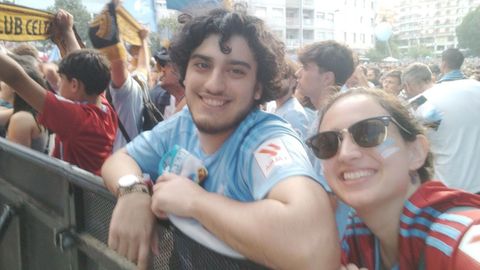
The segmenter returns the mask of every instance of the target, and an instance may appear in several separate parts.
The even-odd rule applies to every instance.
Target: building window
[[[303,33],[303,39],[307,41],[313,41],[314,39],[314,31],[312,30],[304,30]]]
[[[357,38],[355,37],[357,37],[356,33],[351,34],[353,35],[353,43],[356,43],[357,42]]]
[[[316,33],[316,38],[314,39],[319,40],[325,40],[326,38],[326,33],[320,30],[317,30]]]
[[[317,12],[316,15],[317,20],[324,20],[325,18],[325,13],[323,12]]]
[[[303,21],[304,25],[313,25],[313,10],[303,10]]]
[[[298,29],[287,29],[286,34],[286,38],[289,39],[299,39],[299,33]]]
[[[287,8],[286,11],[286,21],[287,25],[299,25],[299,11],[300,10],[296,9]]]

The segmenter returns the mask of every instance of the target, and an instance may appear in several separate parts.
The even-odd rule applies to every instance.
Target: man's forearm
[[[27,74],[19,64],[14,60],[8,56],[4,54],[0,54],[0,80],[4,82],[10,86],[16,92],[29,104],[35,109],[39,112],[43,112],[43,108],[45,100],[47,94],[46,90],[33,80]]]
[[[73,29],[68,29],[70,30],[67,30],[64,36],[64,40],[66,48],[66,53],[68,54],[74,51],[79,50],[81,49],[80,45],[77,40],[74,33]]]
[[[280,183],[272,192],[291,192],[296,198],[283,200],[283,194],[273,199],[271,195],[266,199],[249,203],[238,202],[213,193],[206,193],[196,200],[193,207],[194,217],[214,234],[236,250],[253,260],[276,269],[338,269],[340,260],[339,245],[332,209],[330,207],[326,194],[319,185],[309,180],[291,180],[295,181],[308,181],[312,183],[296,185],[298,183]]]
[[[118,179],[122,176],[132,174],[140,177],[142,174],[141,170],[135,161],[128,154],[124,148],[115,153],[106,160],[102,167],[101,174],[104,180],[106,186],[113,194],[117,194],[117,189]]]

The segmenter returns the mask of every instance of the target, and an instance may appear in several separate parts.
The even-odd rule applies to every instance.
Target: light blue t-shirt
[[[119,119],[124,127],[131,140],[138,135],[141,129],[143,104],[143,95],[141,87],[137,81],[132,76],[135,74],[130,74],[127,78],[123,85],[119,88],[114,88],[111,83],[108,90],[112,97],[112,103],[115,108]],[[117,131],[113,147],[113,153],[127,144],[126,140],[119,127]],[[138,78],[146,83],[146,77],[141,72],[135,73]]]
[[[148,173],[154,181],[158,176],[158,166],[161,159],[175,144],[183,148],[201,160],[208,171],[208,176],[202,184],[206,190],[220,194],[239,201],[252,201],[264,198],[275,185],[288,177],[302,175],[318,181],[320,176],[314,172],[305,150],[305,146],[302,141],[286,121],[275,115],[258,110],[253,110],[240,124],[225,142],[214,154],[208,155],[202,151],[196,129],[187,107],[169,119],[158,124],[154,129],[142,133],[126,146],[129,154],[139,165],[144,173]]]
[[[291,97],[280,107],[276,109],[275,114],[282,117],[290,123],[295,131],[299,134],[302,139],[305,140],[307,135],[308,128],[311,124],[310,119],[308,115],[303,107],[300,103],[295,97]]]

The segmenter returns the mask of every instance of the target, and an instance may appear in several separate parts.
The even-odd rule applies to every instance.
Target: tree
[[[379,62],[390,55],[390,52],[386,42],[375,40],[375,47],[369,50],[365,55],[367,57],[372,61],[375,62]],[[387,41],[391,51],[393,57],[398,56],[398,41],[394,36]]]
[[[410,47],[406,53],[406,56],[413,58],[413,59],[417,59],[429,56],[432,56],[432,50],[422,45],[418,45],[416,46]]]
[[[71,13],[74,17],[74,24],[77,31],[82,40],[86,44],[90,44],[90,41],[88,37],[88,24],[91,19],[91,17],[85,6],[83,5],[82,0],[55,0],[55,5],[47,8],[48,12],[56,13],[59,9],[63,9]]]
[[[456,28],[456,32],[460,48],[464,48],[469,49],[471,53],[477,56],[480,56],[480,26],[479,28],[480,22],[480,6],[474,10],[468,13],[463,19],[462,23]]]
[[[150,47],[152,52],[158,51],[163,46],[168,48],[169,41],[173,35],[181,26],[177,19],[178,16],[175,14],[169,15],[171,16],[161,18],[158,22],[158,33],[150,33]]]

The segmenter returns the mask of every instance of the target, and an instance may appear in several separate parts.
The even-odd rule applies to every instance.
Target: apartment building
[[[480,5],[480,0],[402,0],[396,3],[395,10],[397,11],[396,20],[394,24],[394,31],[399,41],[399,49],[404,52],[411,47],[422,46],[426,47],[437,54],[450,47],[458,47],[458,41],[456,35],[456,27],[461,24],[463,17],[470,11]]]
[[[282,1],[266,0],[248,0],[238,1],[234,2],[246,5],[249,12],[265,20],[272,29],[285,43],[288,51],[293,52],[303,46],[317,41],[333,39],[347,44],[355,50],[361,53],[366,51],[374,46],[373,27],[374,18],[375,14],[376,0],[351,0],[335,1],[307,0],[286,0]]]

